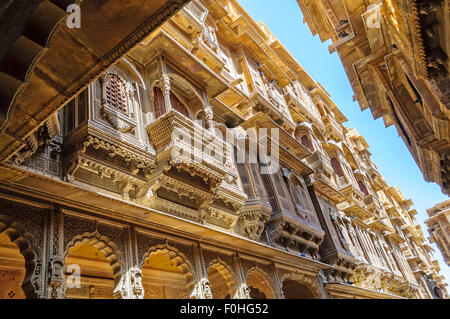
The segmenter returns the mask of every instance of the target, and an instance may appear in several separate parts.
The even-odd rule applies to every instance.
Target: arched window
[[[166,111],[164,97],[162,90],[159,87],[155,86],[153,90],[154,96],[155,119],[157,119],[163,115],[164,115]],[[172,108],[180,113],[185,116],[189,118],[189,113],[187,109],[183,103],[179,100],[173,92],[170,92],[170,100]]]
[[[369,193],[365,185],[362,181],[358,181],[358,185],[360,189],[364,194],[366,196],[370,195],[369,194]]]
[[[301,141],[302,145],[306,147],[310,152],[314,152],[314,148],[312,143],[308,136],[307,135],[303,135],[301,138]]]
[[[120,79],[120,77],[114,74],[109,74],[107,78],[106,85],[106,100],[108,105],[122,112],[127,113],[127,100],[125,83]]]
[[[344,175],[344,173],[342,167],[340,163],[336,158],[332,158],[331,160],[331,164],[334,171],[337,176],[338,174],[338,177],[343,177]]]
[[[196,119],[197,123],[203,127],[204,128],[206,128],[206,124],[205,120],[204,111],[201,111],[197,113]]]

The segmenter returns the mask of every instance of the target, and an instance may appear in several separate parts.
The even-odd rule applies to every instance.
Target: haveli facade
[[[343,126],[346,119],[319,83],[315,82],[262,23],[255,23],[236,1],[206,0],[191,2],[132,49],[57,113],[52,115],[26,139],[26,145],[2,166],[0,189],[0,298],[220,298],[448,298],[445,285],[419,225],[415,223],[411,200],[406,200],[399,190],[387,184],[371,160],[367,142],[354,129]],[[225,138],[243,139],[249,157],[255,154],[250,147],[257,136],[242,134],[251,128],[268,129],[264,139],[279,152],[280,168],[274,174],[261,174],[262,158],[256,163],[238,161],[232,145]],[[198,162],[189,157],[172,158],[173,149],[188,149],[194,146],[193,158],[208,145],[226,156],[220,163],[211,152]],[[191,134],[192,140],[181,138],[174,133],[180,127]],[[72,285],[77,267],[80,271],[80,285]]]
[[[423,174],[425,181],[438,183],[446,195],[450,194],[450,175],[449,171],[450,137],[449,125],[450,113],[450,2],[446,0],[425,1],[421,0],[326,0],[316,1],[298,0],[304,19],[313,34],[319,36],[322,41],[331,40],[330,53],[337,52],[341,60],[355,94],[354,98],[359,104],[362,110],[370,109],[375,120],[382,117],[386,127],[394,125]]]
[[[450,204],[450,200],[442,202],[427,210],[429,218],[425,222],[428,228],[428,231],[430,235],[429,240],[437,245],[438,249],[440,250],[447,265],[450,265]]]

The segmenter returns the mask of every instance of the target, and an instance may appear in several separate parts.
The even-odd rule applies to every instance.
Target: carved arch
[[[217,271],[223,278],[225,280],[227,287],[227,291],[230,297],[231,298],[234,294],[236,289],[235,284],[236,284],[235,279],[235,275],[231,267],[224,261],[220,259],[220,257],[211,261],[208,266],[208,276],[209,278],[209,273],[213,270]],[[210,284],[213,286],[213,283]]]
[[[353,173],[357,182],[357,183],[362,182],[366,188],[369,194],[373,191],[373,185],[371,181],[371,178],[367,176],[365,172],[363,172],[358,169],[359,170],[354,171]]]
[[[321,141],[321,142],[326,144],[327,143],[327,139],[321,130],[313,123],[311,123],[311,129],[315,138]]]
[[[282,283],[283,283],[287,280],[291,280],[299,283],[300,284],[305,286],[313,296],[313,297],[317,299],[321,299],[322,298],[320,293],[319,284],[316,278],[314,277],[303,274],[295,273],[287,273],[282,276]]]
[[[205,101],[203,95],[202,97],[201,91],[200,93],[197,87],[196,87],[186,79],[182,76],[177,73],[173,72],[169,72],[168,74],[171,79],[171,80],[178,81],[179,81],[184,84],[185,87],[187,87],[193,91],[193,92],[202,104],[203,105],[205,105]]]
[[[334,154],[337,155],[339,155],[345,158],[345,154],[341,146],[341,143],[339,143],[339,144],[331,140],[330,139],[326,145],[324,145],[324,146],[325,151],[327,152],[330,158],[332,158]]]
[[[70,249],[76,246],[84,244],[88,244],[93,247],[97,248],[105,257],[109,262],[113,272],[114,282],[114,286],[115,288],[121,279],[122,271],[125,267],[122,263],[122,254],[115,243],[111,241],[108,237],[102,235],[97,231],[90,233],[86,233],[79,235],[75,236],[67,245],[64,255],[64,261],[69,254]]]
[[[33,299],[37,298],[36,288],[33,282],[33,276],[35,273],[37,263],[37,259],[41,256],[41,250],[35,243],[35,237],[25,230],[24,226],[8,217],[0,214],[0,234],[6,235],[10,240],[13,243],[19,248],[20,253],[24,256],[25,262],[25,276],[22,282],[22,288],[25,294],[28,299]]]
[[[271,284],[270,285],[269,277],[262,269],[257,266],[255,266],[250,269],[247,274],[246,278],[246,282],[249,287],[252,287],[257,289],[265,295],[267,299],[275,299],[275,292]]]
[[[190,119],[195,120],[198,112],[194,112],[185,99],[179,95],[176,91],[172,89],[172,83],[177,83],[184,89],[190,89],[201,104],[201,108],[197,111],[205,111],[205,115],[206,113],[207,103],[198,88],[189,81],[182,76],[174,72],[168,72],[165,76],[169,79],[170,83],[170,94],[177,98],[186,110]],[[154,112],[156,111],[154,103],[155,99],[154,89],[157,88],[161,89],[163,92],[163,84],[160,76],[152,81],[150,87],[150,98],[152,102]]]
[[[130,61],[124,57],[122,57],[122,60],[127,68],[128,69],[131,71],[130,77],[133,81],[133,82],[137,83],[142,86],[143,89],[146,90],[146,87],[144,79],[142,75]]]
[[[161,252],[170,258],[170,260],[175,262],[177,267],[182,271],[182,273],[186,280],[187,286],[189,290],[194,287],[194,280],[195,276],[194,276],[192,263],[188,259],[185,254],[184,254],[176,248],[167,244],[160,244],[150,247],[148,251],[144,255],[140,266],[141,270],[144,265],[145,260],[151,256],[156,253]]]
[[[205,18],[204,23],[206,24],[208,22],[213,26],[215,31],[218,31],[218,29],[217,25],[215,21],[209,13],[208,13]]]

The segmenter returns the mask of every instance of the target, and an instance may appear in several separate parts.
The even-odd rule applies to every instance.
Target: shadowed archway
[[[209,265],[208,270],[208,279],[211,285],[211,291],[213,295],[213,299],[229,299],[233,298],[236,289],[235,286],[235,279],[234,273],[231,268],[227,263],[223,261],[219,258],[212,261]]]
[[[283,291],[286,299],[315,299],[314,295],[311,291],[306,285],[293,280],[288,279],[283,282]]]
[[[275,297],[274,291],[269,281],[268,277],[263,270],[257,267],[253,267],[248,273],[246,282],[250,290],[250,297],[253,299],[274,299]]]

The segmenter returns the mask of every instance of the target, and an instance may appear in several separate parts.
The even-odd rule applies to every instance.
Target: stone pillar
[[[210,282],[209,283],[207,271],[205,265],[203,257],[203,253],[201,248],[199,244],[193,246],[197,271],[197,280],[198,280],[195,284],[194,288],[190,296],[191,299],[213,299]]]
[[[273,271],[274,269],[275,280],[277,284],[276,294],[278,299],[285,299],[283,288],[283,280],[280,276],[277,269],[275,264],[273,263],[272,262]]]
[[[59,208],[57,208],[50,213],[48,240],[48,277],[47,298],[52,299],[64,299],[66,290],[65,279],[65,275],[64,244],[64,223],[63,225],[64,218],[63,214]]]
[[[349,233],[350,236],[355,244],[356,248],[357,251],[359,256],[362,261],[367,262],[365,259],[364,252],[360,244],[360,240],[355,232],[355,228],[351,220],[346,224],[348,225]]]
[[[205,104],[204,107],[204,114],[206,125],[207,128],[211,131],[213,131],[215,127],[214,118],[214,114],[212,108],[212,106],[208,104]]]
[[[136,90],[133,86],[132,84],[128,84],[127,91],[127,96],[129,104],[128,111],[129,109],[129,114],[132,119],[136,120],[137,108],[135,96]]]
[[[246,282],[245,276],[240,260],[239,255],[236,253],[233,257],[235,268],[238,274],[240,284],[233,297],[233,299],[251,299],[250,294],[250,290]]]
[[[166,66],[162,58],[163,57],[160,57],[159,62],[161,76],[160,79],[160,87],[163,93],[164,99],[165,109],[165,113],[168,113],[172,111],[172,107],[170,99],[171,85],[170,76],[168,75]]]
[[[101,90],[101,105],[102,109],[104,109],[107,103],[107,99],[106,88],[107,75],[102,75],[99,80],[100,80]]]

